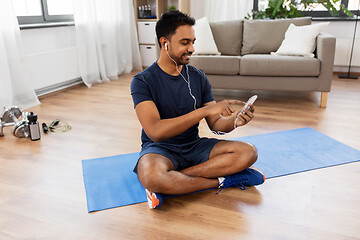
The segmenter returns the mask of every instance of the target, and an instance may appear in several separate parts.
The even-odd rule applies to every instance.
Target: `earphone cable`
[[[175,63],[176,69],[177,71],[188,85],[189,91],[189,92],[191,96],[194,100],[194,110],[196,110],[196,99],[193,95],[191,91],[190,80],[189,74],[188,67],[189,66],[185,65],[186,66],[186,70],[188,79],[187,81],[185,78],[178,69],[178,66],[175,60],[171,58],[171,57],[168,52],[166,48],[165,50],[169,58]],[[215,134],[220,135],[224,135],[225,133],[226,132],[218,131],[211,131]]]
[[[188,86],[189,92],[191,96],[194,100],[194,110],[196,110],[196,99],[194,95],[192,94],[192,90],[191,90],[189,74],[188,67],[189,66],[185,65],[186,66],[186,70],[188,79],[187,81],[186,79],[183,75],[178,69],[178,66],[175,60],[173,59],[172,59],[167,50],[165,50],[169,58],[175,63],[176,69],[176,70],[187,84]]]

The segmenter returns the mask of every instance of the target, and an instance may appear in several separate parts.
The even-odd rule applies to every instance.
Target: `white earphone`
[[[196,110],[196,102],[197,104],[195,96],[192,94],[192,90],[191,90],[189,74],[188,67],[189,66],[185,65],[186,67],[187,77],[188,79],[185,78],[182,73],[178,70],[178,66],[175,60],[172,58],[171,57],[168,52],[167,44],[166,41],[164,45],[165,49],[165,50],[168,56],[174,63],[176,67],[177,72],[180,74],[183,79],[187,84],[189,91],[190,96],[194,99],[194,110]]]

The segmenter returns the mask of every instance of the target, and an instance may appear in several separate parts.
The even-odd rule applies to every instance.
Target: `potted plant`
[[[245,19],[266,19],[289,18],[303,17],[302,11],[309,11],[313,10],[316,6],[321,5],[325,7],[329,11],[332,16],[338,16],[340,12],[344,12],[347,16],[354,16],[342,3],[341,5],[341,0],[269,0],[268,6],[265,10],[259,11],[253,11],[246,16]],[[336,8],[340,6],[340,11]]]
[[[176,7],[173,5],[172,5],[168,7],[168,11],[176,10]]]

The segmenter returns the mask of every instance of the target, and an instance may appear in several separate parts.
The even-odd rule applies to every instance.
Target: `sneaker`
[[[227,188],[232,186],[236,186],[242,190],[244,190],[247,188],[244,186],[253,186],[262,184],[265,180],[265,175],[258,169],[252,166],[251,167],[240,172],[230,175],[226,176],[224,181],[218,186],[222,189],[217,192],[217,193],[221,192],[224,188]]]
[[[150,209],[154,209],[160,207],[162,203],[162,194],[156,193],[153,192],[147,189],[145,189],[146,191],[148,204]]]

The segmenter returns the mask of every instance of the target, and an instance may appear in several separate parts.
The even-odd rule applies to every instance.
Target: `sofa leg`
[[[321,98],[320,107],[322,108],[326,108],[327,104],[327,102],[328,92],[321,92]]]

